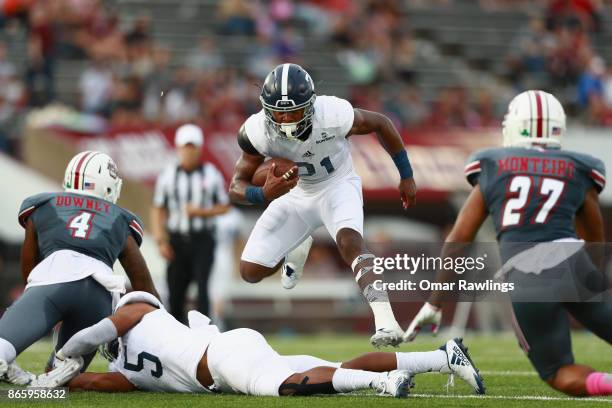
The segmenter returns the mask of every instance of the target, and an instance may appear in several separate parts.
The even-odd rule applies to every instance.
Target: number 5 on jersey
[[[71,231],[71,236],[75,238],[84,239],[88,239],[91,231],[93,220],[95,214],[83,211],[79,213],[70,219],[67,224],[67,228]]]
[[[525,208],[532,191],[532,178],[528,176],[514,176],[509,184],[507,193],[516,195],[506,201],[502,216],[502,227],[507,227],[522,224]],[[547,221],[551,211],[557,204],[562,194],[565,187],[565,182],[554,178],[543,178],[538,192],[545,200],[539,209],[534,219],[535,223],[541,224]]]

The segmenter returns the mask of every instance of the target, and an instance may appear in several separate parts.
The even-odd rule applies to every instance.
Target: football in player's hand
[[[253,175],[251,183],[256,186],[264,186],[270,167],[274,162],[276,165],[275,172],[275,176],[279,177],[296,165],[294,162],[290,160],[281,158],[273,158],[266,161],[259,166]]]

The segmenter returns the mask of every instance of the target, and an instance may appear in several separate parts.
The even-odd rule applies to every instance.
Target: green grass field
[[[449,392],[445,388],[447,377],[439,374],[424,374],[416,377],[416,385],[408,399],[398,400],[388,397],[379,397],[370,392],[321,397],[282,398],[223,395],[190,395],[135,392],[128,394],[72,393],[66,401],[16,401],[0,400],[0,407],[49,406],[86,407],[109,406],[136,408],[200,406],[223,407],[317,407],[394,406],[427,407],[437,406],[446,407],[503,407],[544,406],[552,407],[597,406],[612,404],[612,398],[581,399],[569,398],[550,389],[541,382],[511,335],[493,336],[478,336],[468,335],[465,339],[471,354],[484,377],[487,388],[487,395],[483,397],[473,395],[471,389],[459,380]],[[326,335],[319,336],[269,337],[271,343],[281,354],[310,354],[331,360],[344,360],[372,350],[366,337]],[[589,333],[575,333],[573,344],[576,360],[607,372],[612,372],[612,354],[608,345]],[[34,345],[18,358],[18,362],[25,368],[38,373],[49,354],[51,345],[46,341]],[[413,344],[404,344],[400,351],[421,351],[436,348],[442,343],[443,338],[434,339],[424,334]],[[104,371],[105,362],[97,356],[89,371]],[[5,383],[0,388],[9,388]]]

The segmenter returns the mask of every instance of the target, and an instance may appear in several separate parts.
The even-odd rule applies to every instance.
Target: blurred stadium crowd
[[[85,0],[3,0],[0,19],[4,42],[0,43],[0,150],[18,153],[21,118],[32,108],[59,101],[86,113],[102,116],[112,126],[136,126],[143,123],[175,124],[187,121],[199,121],[235,132],[246,116],[260,109],[257,85],[269,70],[282,61],[293,61],[313,70],[314,79],[326,92],[327,71],[316,69],[321,63],[305,52],[308,42],[315,42],[322,55],[332,55],[346,86],[333,89],[359,107],[386,112],[403,129],[425,126],[442,127],[476,127],[497,125],[511,94],[530,87],[551,90],[561,98],[572,116],[591,126],[612,126],[612,70],[592,42],[606,34],[605,15],[611,1],[593,0],[404,0],[264,0],[176,1],[177,14],[187,18],[203,4],[215,14],[186,40],[191,48],[179,53],[166,41],[148,10],[150,2]],[[424,66],[452,66],[453,49],[440,44],[431,33],[444,27],[414,28],[410,16],[417,10],[429,9],[434,12],[468,6],[488,11],[520,13],[523,17],[513,29],[499,64],[465,62],[465,70],[485,79],[480,87],[468,86],[460,80],[437,84],[432,91],[421,82]],[[74,94],[63,92],[58,81],[59,61],[78,61],[82,64]],[[20,32],[25,37],[24,62],[15,61],[7,49]],[[242,65],[229,56],[225,46],[233,41],[241,47]]]

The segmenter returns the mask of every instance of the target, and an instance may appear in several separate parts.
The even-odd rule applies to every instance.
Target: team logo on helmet
[[[110,176],[111,178],[116,179],[118,178],[118,171],[117,167],[115,163],[109,160],[107,168]]]

